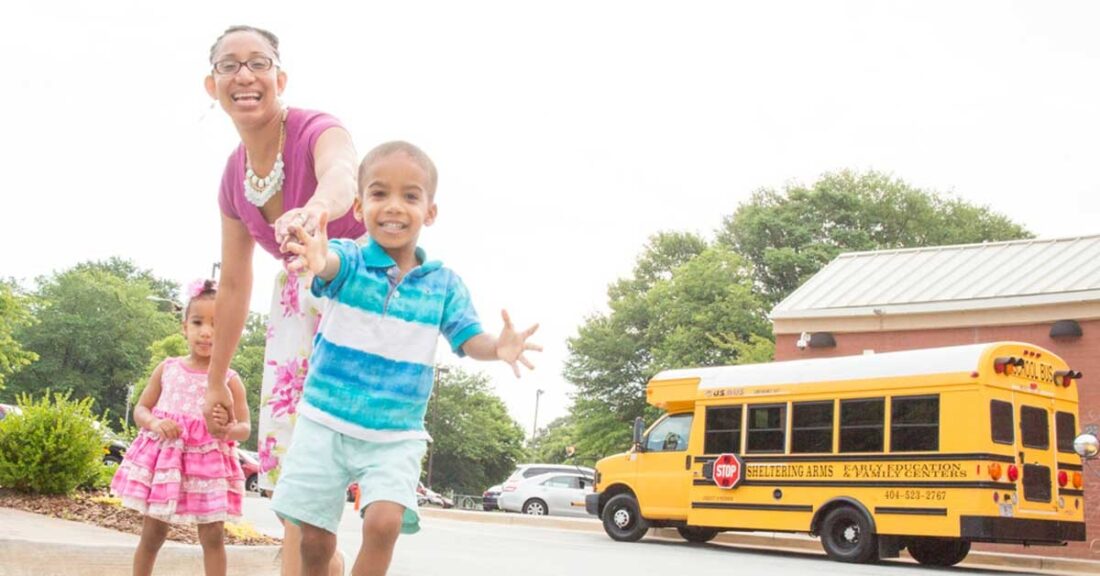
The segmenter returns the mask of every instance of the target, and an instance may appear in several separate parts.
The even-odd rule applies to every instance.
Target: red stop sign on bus
[[[732,489],[739,485],[743,477],[743,463],[740,457],[735,454],[726,453],[721,455],[714,461],[712,474],[715,484],[719,487],[725,489]]]

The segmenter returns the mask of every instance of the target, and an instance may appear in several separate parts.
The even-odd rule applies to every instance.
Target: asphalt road
[[[678,541],[650,538],[631,544],[614,542],[601,532],[591,532],[544,527],[467,522],[424,516],[420,533],[399,538],[390,572],[390,576],[492,576],[513,574],[527,576],[595,575],[602,576],[679,576],[684,574],[765,575],[769,576],[890,575],[987,575],[1031,573],[968,568],[932,569],[901,561],[890,561],[869,565],[852,565],[833,562],[820,555],[762,550],[719,544],[691,545]],[[260,530],[278,535],[281,529],[265,498],[246,498],[245,517]],[[358,550],[360,539],[360,520],[348,505],[338,535],[339,547],[351,562]]]

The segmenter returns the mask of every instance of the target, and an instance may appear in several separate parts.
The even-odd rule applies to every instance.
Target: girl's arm
[[[220,281],[215,301],[215,321],[216,330],[208,373],[208,381],[204,414],[208,429],[214,437],[224,437],[226,429],[212,418],[213,407],[218,404],[225,406],[232,414],[234,399],[226,383],[226,376],[231,359],[235,352],[245,325],[252,286],[252,255],[255,242],[242,222],[223,215],[222,219],[222,252]]]
[[[227,432],[226,439],[241,442],[247,440],[251,432],[250,417],[250,413],[245,389],[239,376],[235,375],[228,381],[228,387],[232,393],[233,401],[234,421],[227,426]]]
[[[163,438],[171,440],[179,436],[179,428],[173,420],[159,419],[152,413],[152,409],[158,400],[161,393],[161,379],[165,362],[161,362],[154,370],[134,409],[134,420],[137,425],[144,429],[156,432]]]

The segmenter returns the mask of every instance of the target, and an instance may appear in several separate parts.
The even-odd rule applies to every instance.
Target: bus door
[[[637,477],[638,499],[644,516],[650,518],[685,518],[689,510],[689,498],[692,480],[691,464],[692,460],[688,447],[693,419],[693,413],[672,414],[655,424],[643,439],[643,450],[637,454]]]
[[[1017,488],[1018,508],[1021,512],[1040,513],[1054,513],[1056,509],[1053,489],[1057,468],[1055,438],[1052,432],[1054,420],[1054,398],[1038,394],[1030,394],[1017,391],[1013,393],[1015,414],[1018,422],[1018,433],[1016,437],[1016,464],[1018,468]]]

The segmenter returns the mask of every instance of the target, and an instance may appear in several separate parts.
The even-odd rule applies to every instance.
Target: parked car
[[[0,404],[0,420],[3,420],[7,414],[20,414],[21,410],[18,406],[7,404]]]
[[[498,500],[500,509],[511,512],[519,512],[532,515],[547,515],[588,516],[585,507],[585,497],[593,492],[593,478],[576,472],[562,472],[558,471],[535,476],[511,485],[506,484]]]
[[[482,506],[483,510],[488,511],[499,510],[498,499],[502,489],[502,485],[498,484],[490,487],[483,492],[483,499]]]
[[[104,453],[102,460],[104,464],[115,466],[119,465],[123,460],[125,453],[129,446],[120,436],[108,427],[103,425],[98,421],[93,421],[93,426],[99,431],[104,443],[103,453]]]
[[[545,464],[534,463],[518,465],[511,475],[501,484],[501,492],[507,490],[509,486],[514,487],[524,480],[536,476],[551,472],[559,472],[572,473],[593,478],[595,475],[595,470],[588,467],[560,464]]]
[[[418,506],[424,506],[429,505],[438,506],[444,508],[453,508],[454,504],[453,500],[442,495],[426,487],[421,482],[417,488],[417,500]]]
[[[261,469],[257,453],[255,452],[238,448],[238,458],[246,479],[245,482],[245,488],[247,492],[254,492],[259,493],[258,479]]]

